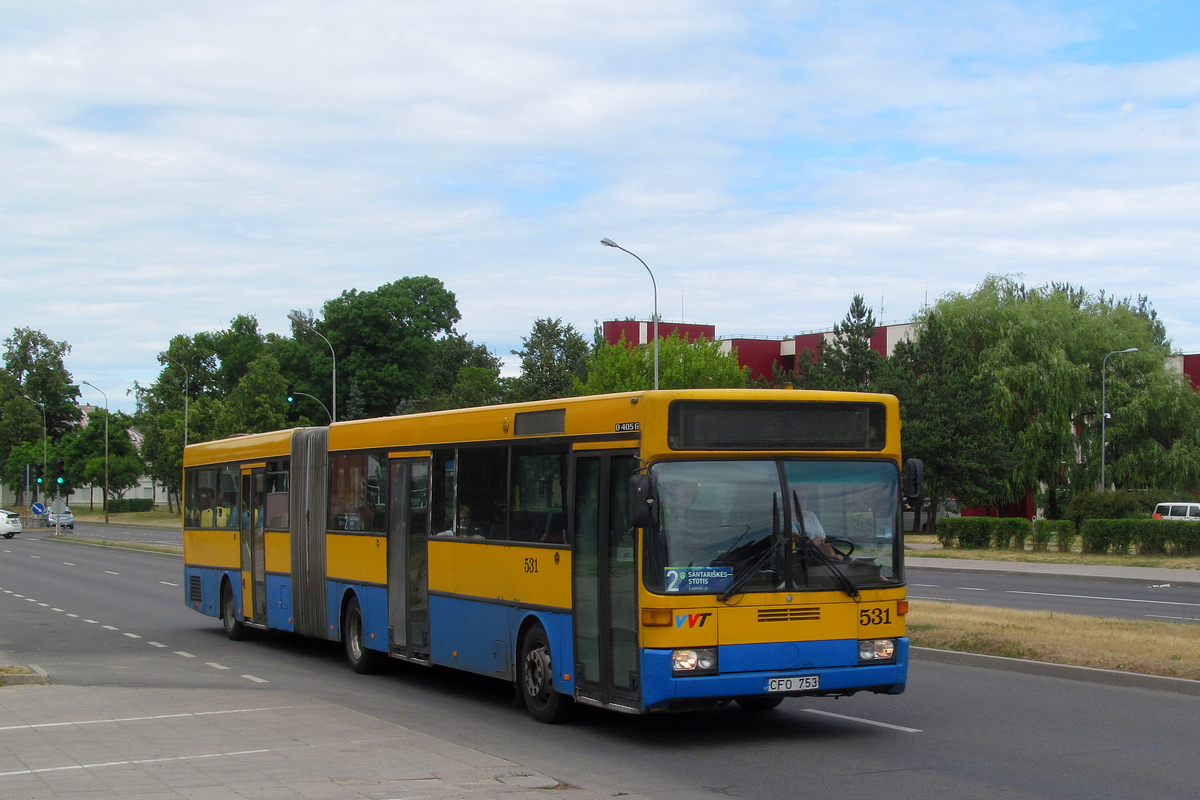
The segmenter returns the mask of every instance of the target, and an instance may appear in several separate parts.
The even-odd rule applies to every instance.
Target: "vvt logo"
[[[704,613],[682,614],[675,615],[675,623],[677,628],[683,628],[685,625],[690,628],[703,627],[707,619],[712,616],[712,612],[702,612]]]

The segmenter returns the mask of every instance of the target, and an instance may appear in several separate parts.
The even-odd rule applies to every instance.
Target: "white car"
[[[23,527],[20,514],[9,511],[0,509],[0,535],[7,539],[11,539],[15,534],[23,532]]]

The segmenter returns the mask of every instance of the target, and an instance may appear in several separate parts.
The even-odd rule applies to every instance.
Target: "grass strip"
[[[59,541],[92,545],[176,555],[182,555],[183,551],[182,547],[167,545],[157,545],[132,542],[69,536],[56,536],[54,540]]]
[[[912,600],[906,629],[911,643],[917,646],[1195,680],[1200,680],[1200,628],[1193,624],[1119,619],[918,600]],[[1200,617],[1200,607],[1190,612],[1193,617]]]

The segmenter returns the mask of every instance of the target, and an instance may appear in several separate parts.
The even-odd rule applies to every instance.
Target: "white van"
[[[1152,519],[1183,520],[1200,521],[1200,503],[1159,503],[1152,514]]]

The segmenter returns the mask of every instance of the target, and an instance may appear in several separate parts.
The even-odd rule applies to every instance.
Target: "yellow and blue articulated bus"
[[[372,671],[387,657],[456,668],[516,682],[534,718],[560,722],[576,702],[635,713],[710,707],[733,700],[750,709],[772,709],[788,696],[903,692],[908,655],[900,494],[919,494],[918,463],[901,464],[898,401],[888,395],[780,390],[695,390],[627,393],[343,422],[190,445],[185,452],[184,528],[185,598],[190,607],[221,620],[231,639],[271,628],[341,642],[355,671]]]

